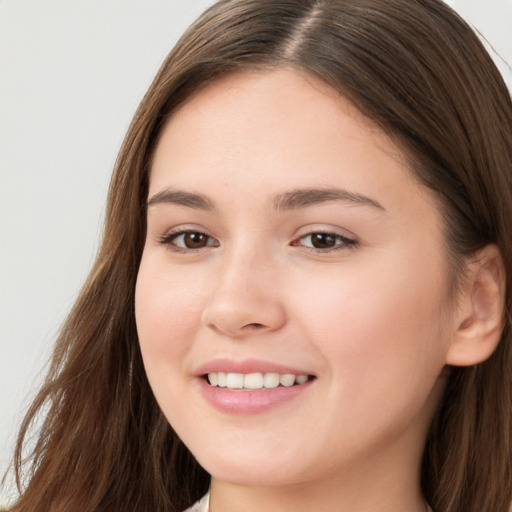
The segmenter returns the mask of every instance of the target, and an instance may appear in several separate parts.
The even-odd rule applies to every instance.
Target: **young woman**
[[[182,511],[188,508],[213,512],[254,511],[506,512],[512,499],[511,440],[512,401],[510,328],[512,261],[512,103],[505,84],[477,38],[462,20],[439,0],[222,0],[209,9],[186,33],[166,60],[138,110],[119,156],[110,190],[103,243],[91,274],[59,338],[47,381],[31,408],[20,433],[15,463],[21,495],[12,511]],[[27,463],[22,455],[30,425],[42,410],[45,420]]]

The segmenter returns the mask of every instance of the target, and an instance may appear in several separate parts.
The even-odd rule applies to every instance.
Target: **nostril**
[[[258,329],[264,327],[264,325],[260,323],[251,323],[244,326],[245,329]]]

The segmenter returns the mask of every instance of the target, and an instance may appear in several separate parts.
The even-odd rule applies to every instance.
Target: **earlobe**
[[[467,275],[459,297],[459,306],[456,321],[456,328],[447,354],[446,363],[455,366],[471,366],[484,361],[494,352],[500,340],[503,329],[503,323],[505,296],[505,272],[502,259],[498,248],[494,245],[488,245],[478,252],[467,264]]]

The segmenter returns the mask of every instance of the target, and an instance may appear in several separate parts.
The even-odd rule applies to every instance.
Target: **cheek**
[[[340,372],[342,381],[349,382],[352,390],[360,382],[364,384],[366,379],[379,380],[382,385],[389,380],[394,382],[400,379],[420,383],[423,368],[433,379],[444,364],[444,354],[448,337],[447,325],[440,313],[447,302],[444,280],[440,276],[439,267],[415,255],[415,260],[394,254],[382,259],[379,267],[362,265],[330,272],[322,278],[317,275],[310,283],[302,283],[300,299],[295,300],[296,316],[301,324],[301,329],[315,344],[326,360],[334,361],[334,367]],[[407,261],[421,262],[412,267]]]
[[[181,370],[183,361],[192,346],[191,340],[200,322],[200,312],[203,300],[201,293],[202,288],[199,279],[193,275],[176,272],[170,272],[159,262],[152,261],[151,257],[143,258],[137,280],[135,299],[135,312],[139,341],[148,377],[152,381],[155,374],[161,371],[166,373],[166,378],[171,378],[169,373],[164,369],[174,366]]]
[[[327,439],[336,439],[337,431],[332,425],[343,425],[349,416],[351,426],[347,426],[347,438],[356,439],[364,432],[368,439],[381,439],[385,432],[392,436],[399,429],[407,429],[408,425],[419,424],[430,416],[439,398],[439,376],[444,366],[443,329],[438,308],[443,296],[439,289],[435,289],[427,282],[411,282],[410,276],[395,274],[391,280],[388,273],[371,274],[371,279],[361,281],[361,272],[357,276],[344,275],[337,287],[334,278],[326,282],[328,292],[312,293],[303,299],[297,316],[302,319],[300,329],[324,360],[322,377],[327,386],[330,403],[338,405],[332,411],[332,421],[321,434]]]
[[[200,314],[203,298],[200,291],[204,289],[195,273],[171,272],[165,263],[151,255],[142,259],[137,280],[135,299],[135,312],[140,348],[147,377],[157,402],[170,424],[174,426],[184,424],[191,433],[195,431],[195,419],[189,416],[196,410],[197,397],[186,395],[189,391],[187,387],[190,381],[190,361],[193,360],[194,346],[193,339],[200,323]]]

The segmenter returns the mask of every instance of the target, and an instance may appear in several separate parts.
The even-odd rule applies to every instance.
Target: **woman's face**
[[[283,70],[233,75],[214,83],[189,100],[167,123],[157,147],[151,171],[146,240],[136,288],[136,317],[141,349],[150,384],[165,416],[204,468],[219,480],[255,485],[275,485],[341,477],[350,470],[381,467],[392,473],[402,461],[409,470],[419,463],[429,421],[443,387],[440,377],[454,330],[440,214],[430,193],[413,178],[403,154],[384,133],[347,102],[317,79]]]

